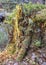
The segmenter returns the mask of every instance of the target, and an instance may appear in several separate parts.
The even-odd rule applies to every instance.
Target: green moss
[[[41,41],[37,40],[35,41],[34,41],[33,45],[37,47],[40,47],[41,45]]]

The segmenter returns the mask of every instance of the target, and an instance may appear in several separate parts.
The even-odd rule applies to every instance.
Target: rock
[[[0,23],[0,49],[1,49],[1,51],[4,50],[4,48],[6,47],[10,40],[10,38],[9,38],[9,31],[13,30],[11,29],[11,26],[9,24],[5,24],[5,23]],[[11,33],[11,32],[10,33]]]
[[[9,41],[8,38],[9,40],[8,35],[8,33],[6,29],[6,27],[3,27],[1,24],[0,29],[0,46],[1,50],[4,46],[2,45],[6,45]]]

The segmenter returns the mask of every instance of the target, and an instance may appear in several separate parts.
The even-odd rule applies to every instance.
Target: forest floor
[[[45,46],[41,48],[37,48],[29,47],[31,48],[27,50],[27,53],[25,57],[21,62],[17,62],[16,60],[12,58],[8,58],[4,60],[1,62],[0,61],[0,65],[46,65],[46,46]],[[1,57],[0,59],[1,61]]]
[[[11,55],[7,53],[7,50],[4,51],[0,54],[0,65],[46,65],[46,42],[45,42],[45,46],[43,42],[43,46],[41,45],[41,47],[39,48],[38,47],[35,47],[31,45],[29,47],[26,54],[25,54],[25,56],[21,62],[18,62],[16,61],[16,55],[13,54]],[[45,32],[45,39],[46,39],[46,32]],[[17,11],[18,14],[20,13]],[[46,17],[45,15],[44,17]],[[39,14],[40,17],[41,17]],[[36,19],[37,19],[37,16]],[[10,30],[11,30],[9,27]],[[18,31],[18,28],[17,28]],[[17,19],[19,19],[17,18]],[[21,8],[20,8],[21,9]],[[21,11],[21,10],[20,11]],[[16,14],[17,15],[17,14]],[[19,17],[20,17],[20,16]],[[42,16],[43,17],[43,16]],[[45,18],[46,19],[46,18]],[[23,23],[22,23],[23,24]],[[15,37],[16,38],[16,37]],[[18,41],[18,40],[17,40]],[[46,41],[46,40],[45,41]],[[12,50],[13,50],[13,49]]]

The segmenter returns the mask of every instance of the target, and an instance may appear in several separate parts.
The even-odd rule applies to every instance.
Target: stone
[[[9,35],[10,37],[9,33],[10,29],[10,25],[4,24],[5,23],[0,23],[0,47],[1,51],[4,50],[5,46],[6,47],[10,40]]]

